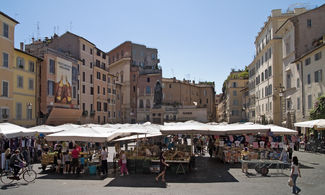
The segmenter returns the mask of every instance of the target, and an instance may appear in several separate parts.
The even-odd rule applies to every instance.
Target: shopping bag
[[[291,177],[290,176],[288,180],[288,184],[291,188],[293,185],[293,181]]]

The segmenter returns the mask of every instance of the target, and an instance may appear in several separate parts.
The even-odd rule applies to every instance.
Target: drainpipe
[[[302,82],[301,86],[302,88],[301,93],[302,97],[301,95],[302,103],[302,114],[304,119],[305,117],[305,93],[304,84],[303,69],[303,64],[301,60],[297,61],[299,62],[299,65],[301,65],[301,84]]]

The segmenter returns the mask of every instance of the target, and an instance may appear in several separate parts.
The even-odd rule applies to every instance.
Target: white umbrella
[[[266,125],[266,126],[271,128],[271,132],[275,135],[297,135],[298,133],[298,131],[294,130],[279,126],[275,125],[273,125],[269,124],[271,125]]]
[[[56,133],[62,131],[63,131],[63,129],[55,127],[56,126],[43,125],[39,125],[41,126],[36,126],[28,129],[30,130],[38,132],[36,133],[49,134]]]
[[[312,128],[317,127],[315,128],[319,127],[317,128],[323,128],[321,127],[325,128],[325,119],[316,119],[318,120],[313,120],[301,122],[295,123],[294,124],[295,127],[299,127]]]
[[[210,129],[211,133],[211,134],[228,135],[232,135],[249,134],[249,133],[253,134],[262,133],[266,133],[270,131],[270,127],[266,127],[265,125],[255,124],[221,124],[219,125],[211,125]]]
[[[36,131],[30,130],[29,130],[26,128],[16,125],[9,123],[0,123],[0,135],[1,137],[12,138],[17,137],[32,136],[36,134]]]

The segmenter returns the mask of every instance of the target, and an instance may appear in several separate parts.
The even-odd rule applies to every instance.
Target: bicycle
[[[36,178],[37,177],[37,173],[33,170],[32,165],[24,165],[20,171],[19,171],[18,175],[19,179],[23,178],[27,183],[33,182]],[[14,180],[18,180],[14,177],[14,173],[13,169],[9,170],[3,170],[3,171],[0,178],[2,183],[6,185],[11,184]]]

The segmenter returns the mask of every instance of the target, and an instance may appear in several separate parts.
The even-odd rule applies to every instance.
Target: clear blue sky
[[[55,31],[60,35],[68,30],[83,37],[96,44],[96,46],[104,51],[108,51],[127,40],[137,43],[144,44],[149,47],[158,48],[160,64],[163,68],[163,77],[171,77],[184,78],[199,81],[215,81],[217,94],[221,92],[222,84],[232,68],[242,69],[252,61],[254,54],[254,43],[255,37],[273,9],[281,9],[285,11],[292,5],[298,3],[306,3],[310,9],[324,4],[325,0],[309,0],[305,1],[293,0],[221,0],[125,0],[121,1],[89,0],[55,0],[51,1],[41,0],[1,0],[0,10],[20,22],[16,27],[15,38],[15,46],[19,48],[19,42],[30,43],[32,37],[51,37]],[[39,23],[39,31],[36,29]]]

